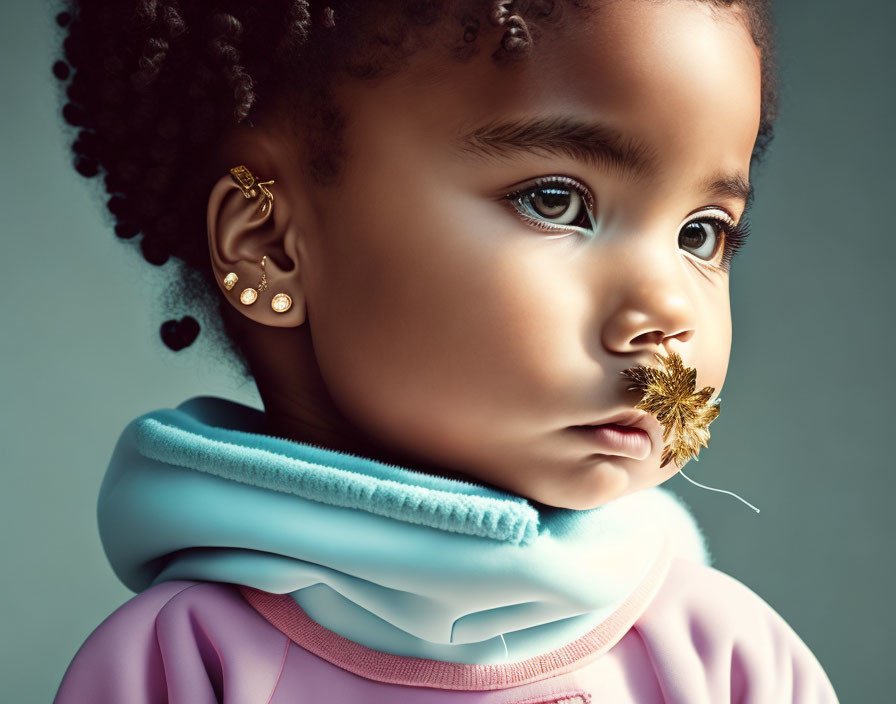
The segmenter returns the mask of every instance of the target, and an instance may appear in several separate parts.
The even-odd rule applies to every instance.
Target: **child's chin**
[[[601,466],[592,468],[584,475],[580,475],[558,487],[545,488],[536,495],[528,496],[529,500],[535,504],[545,507],[578,510],[590,510],[606,504],[622,496],[639,490],[644,487],[634,486],[631,481],[631,476],[627,470],[615,465],[620,463],[612,462],[601,462]],[[619,458],[620,462],[632,462],[626,458]]]

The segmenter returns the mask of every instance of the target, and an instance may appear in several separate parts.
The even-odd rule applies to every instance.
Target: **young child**
[[[502,704],[831,703],[837,698],[819,662],[781,617],[746,586],[713,568],[701,532],[685,506],[661,487],[706,440],[727,370],[731,333],[728,285],[732,258],[746,236],[745,211],[751,200],[750,171],[769,143],[775,111],[771,26],[765,0],[340,2],[220,2],[80,0],[57,18],[68,34],[55,73],[68,84],[64,118],[78,128],[75,167],[87,177],[102,173],[118,236],[136,242],[149,263],[181,262],[178,278],[163,289],[223,320],[222,350],[234,352],[257,383],[265,410],[206,395],[145,414],[126,425],[100,490],[98,514],[102,542],[116,575],[137,594],[100,624],[73,658],[56,696],[56,703],[309,704],[313,702]],[[200,329],[195,317],[165,322],[161,336],[172,350],[189,346]],[[636,374],[659,374],[658,359],[678,366],[664,392],[632,386]]]

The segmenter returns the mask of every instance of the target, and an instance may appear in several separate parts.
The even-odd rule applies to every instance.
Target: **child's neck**
[[[303,373],[297,364],[274,380],[262,373],[255,377],[265,410],[265,433],[297,442],[320,446],[336,451],[358,455],[379,461],[447,478],[486,484],[453,468],[440,466],[420,457],[413,457],[384,445],[362,431],[341,413],[335,405],[319,374]]]

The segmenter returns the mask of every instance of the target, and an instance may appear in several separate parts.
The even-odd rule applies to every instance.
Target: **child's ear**
[[[229,172],[223,173],[214,185],[208,199],[207,216],[208,239],[211,265],[221,293],[242,314],[256,322],[277,327],[297,327],[306,319],[306,303],[297,237],[300,225],[295,217],[286,180],[278,180],[274,161],[259,158],[245,164],[255,182],[275,181],[262,187],[254,186],[255,195],[248,198]],[[238,280],[228,289],[228,276],[232,272]],[[269,191],[274,199],[267,198],[264,188]],[[247,288],[255,291],[246,293]]]

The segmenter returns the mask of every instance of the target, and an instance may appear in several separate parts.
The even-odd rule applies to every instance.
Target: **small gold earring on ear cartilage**
[[[238,282],[239,278],[235,272],[229,272],[225,277],[223,281],[225,288],[229,291],[233,289],[234,285]]]
[[[245,198],[249,199],[255,197],[261,192],[265,198],[265,202],[262,203],[261,210],[262,214],[266,213],[272,208],[274,198],[273,194],[267,187],[275,182],[274,180],[258,181],[249,169],[244,165],[239,165],[229,170],[232,178],[241,190]]]
[[[266,255],[264,255],[261,260],[262,276],[261,282],[257,288],[259,292],[266,290],[268,284],[267,282],[265,270]]]

